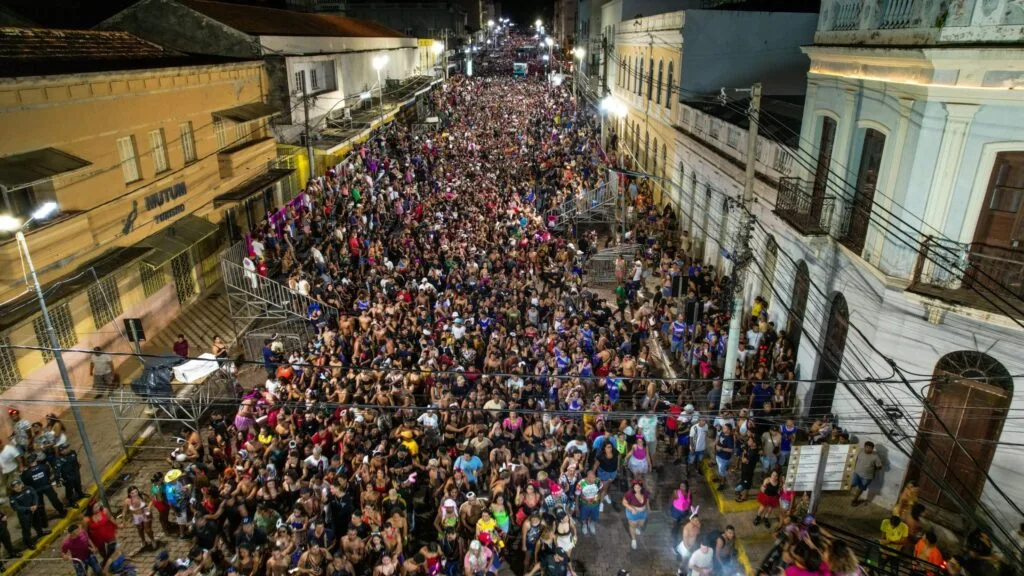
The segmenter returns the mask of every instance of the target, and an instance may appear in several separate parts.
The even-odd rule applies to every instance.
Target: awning
[[[54,148],[45,148],[29,152],[0,158],[0,184],[10,188],[26,185],[41,181],[91,165],[90,162]]]
[[[215,208],[228,204],[240,202],[272,185],[293,173],[295,169],[285,168],[275,168],[269,170],[246,181],[225,193],[214,197],[213,203]]]
[[[113,248],[90,260],[43,286],[48,306],[52,308],[93,285],[97,279],[102,280],[121,269],[131,266],[146,256],[150,249],[142,247],[133,246],[127,247]],[[10,328],[39,313],[39,308],[34,290],[8,302],[0,307],[0,331]],[[95,270],[95,277],[90,269]]]
[[[277,108],[267,103],[261,102],[246,104],[223,110],[217,111],[212,114],[215,118],[220,118],[229,120],[238,123],[246,122],[274,115],[279,112]]]
[[[135,246],[150,248],[152,251],[142,258],[142,262],[153,268],[159,268],[201,241],[219,230],[218,226],[202,218],[190,214],[182,217],[171,225],[141,241]]]

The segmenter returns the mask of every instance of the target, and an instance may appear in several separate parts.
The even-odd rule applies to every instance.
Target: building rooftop
[[[72,30],[32,28],[2,27],[0,31],[0,76],[7,77],[78,73],[207,64],[215,62],[234,61],[222,58],[197,58],[166,49],[126,32],[118,31]]]
[[[328,14],[316,14],[203,0],[178,0],[180,4],[239,31],[256,36],[301,36],[324,37],[399,38],[404,37],[399,31],[371,22]]]
[[[801,95],[795,96],[762,96],[759,129],[760,135],[792,147],[797,147],[799,143],[803,109],[805,97]],[[727,107],[716,101],[710,102],[706,99],[682,99],[683,104],[745,130],[749,130],[749,120],[744,111],[749,107],[750,99],[749,97],[730,101]]]

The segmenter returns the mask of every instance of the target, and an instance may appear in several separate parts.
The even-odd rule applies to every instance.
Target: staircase
[[[580,224],[601,224],[615,221],[615,215],[618,202],[618,196],[609,191],[604,184],[594,189],[579,193],[565,200],[558,206],[548,211],[548,222],[554,215],[554,225],[556,229],[562,229],[571,223]]]

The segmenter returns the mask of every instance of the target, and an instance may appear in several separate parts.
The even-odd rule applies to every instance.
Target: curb
[[[37,544],[33,549],[25,551],[20,557],[9,563],[7,568],[2,572],[2,576],[14,576],[27,567],[32,560],[62,537],[72,523],[78,521],[82,516],[83,510],[77,506],[67,515],[50,528],[51,533],[37,540]],[[101,478],[101,482],[105,485],[111,482],[120,472],[130,457],[134,456],[141,445],[145,443],[155,431],[155,427],[151,425],[144,429],[128,450],[127,456],[123,454],[108,467]],[[97,490],[96,486],[92,486],[87,491],[86,499],[90,500],[96,496]]]
[[[735,545],[736,547],[737,560],[743,568],[745,573],[749,576],[753,576],[755,572],[754,571],[742,542],[737,540]]]
[[[755,499],[750,499],[741,503],[735,501],[734,499],[728,498],[718,490],[711,468],[711,464],[705,465],[703,474],[708,487],[714,498],[718,509],[720,513],[725,514],[739,513],[755,511],[760,507]],[[714,462],[709,459],[705,462]]]

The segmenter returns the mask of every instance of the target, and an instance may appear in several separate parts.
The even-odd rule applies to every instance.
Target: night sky
[[[41,26],[59,28],[90,28],[138,0],[91,0],[75,2],[61,2],[54,0],[0,0],[0,5],[8,8],[23,17]],[[549,24],[553,11],[553,0],[505,0],[502,4],[500,16],[511,18],[520,29],[529,26],[539,17]],[[285,0],[217,0],[242,4],[257,5],[278,8],[285,8]]]

